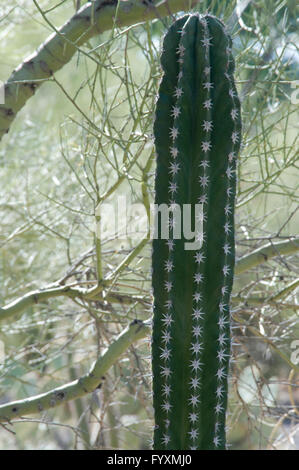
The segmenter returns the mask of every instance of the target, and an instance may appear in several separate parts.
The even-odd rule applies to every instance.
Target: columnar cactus
[[[201,249],[186,250],[184,237],[177,239],[174,235],[174,217],[169,219],[169,239],[162,239],[160,233],[153,241],[153,277],[154,313],[152,345],[153,393],[155,416],[154,448],[163,450],[170,449],[226,449],[225,422],[227,403],[227,381],[230,353],[230,322],[229,303],[233,280],[234,262],[234,203],[236,188],[236,159],[239,151],[241,129],[240,106],[233,78],[234,64],[231,51],[231,40],[221,21],[209,15],[203,17],[195,14],[182,17],[173,24],[165,36],[161,61],[164,72],[159,91],[154,128],[157,159],[155,204],[181,207],[185,204],[202,204],[202,232],[197,234],[197,239],[202,241]]]

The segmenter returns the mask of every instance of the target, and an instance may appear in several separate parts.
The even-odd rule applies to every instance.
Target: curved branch
[[[54,297],[66,296],[72,298],[83,297],[83,290],[75,289],[65,286],[60,287],[49,287],[48,289],[32,291],[26,294],[22,297],[15,300],[0,309],[0,321],[6,319],[23,311],[27,308]]]
[[[57,406],[74,399],[79,398],[92,392],[96,389],[100,387],[105,374],[109,369],[131,345],[134,342],[147,336],[150,332],[150,328],[149,323],[136,320],[129,325],[95,362],[88,374],[72,382],[39,395],[5,404],[0,406],[0,422],[7,422],[16,417],[22,417],[29,414],[38,413]]]
[[[57,71],[67,64],[81,45],[97,34],[99,34],[111,29],[115,26],[120,27],[128,26],[156,18],[163,17],[182,10],[187,6],[194,6],[199,0],[188,1],[184,0],[155,0],[151,2],[138,0],[98,0],[86,4],[58,30],[53,33],[33,54],[17,67],[5,84],[5,104],[0,106],[0,140],[9,130],[11,124],[20,110],[43,82],[48,79]]]
[[[127,294],[123,294],[111,291],[102,296],[104,286],[109,284],[109,280],[104,280],[101,285],[90,289],[75,288],[67,285],[63,286],[55,284],[45,289],[30,292],[12,302],[4,307],[0,308],[0,321],[11,317],[23,311],[27,308],[54,297],[64,296],[73,299],[80,299],[88,301],[92,301],[96,300],[100,301],[117,302],[123,304],[130,303],[136,301],[142,301],[142,297],[134,296]],[[275,243],[271,243],[262,247],[243,257],[236,262],[235,270],[235,274],[240,274],[267,261],[267,260],[276,256],[287,255],[294,253],[299,250],[299,239],[295,238],[283,242]],[[274,297],[269,301],[275,301],[278,299]],[[128,259],[126,258],[124,262],[127,266]],[[142,240],[142,248],[144,243],[148,240]]]
[[[75,299],[79,299],[87,301],[110,302],[116,302],[120,304],[129,304],[137,301],[138,302],[146,303],[142,297],[143,296],[136,296],[128,294],[123,294],[118,292],[110,291],[104,294],[103,291],[105,284],[105,280],[101,285],[97,286],[97,290],[95,293],[94,288],[89,289],[75,288],[68,285],[65,286],[53,285],[41,290],[32,291],[4,306],[5,307],[0,307],[0,321],[7,319],[22,312],[27,308],[38,304],[52,298],[64,296],[74,300]]]
[[[270,243],[254,251],[249,254],[244,256],[237,261],[235,267],[235,274],[239,274],[244,272],[261,264],[276,256],[289,255],[299,251],[299,238],[293,238],[286,241],[275,243]]]
[[[264,306],[270,306],[268,305],[275,307],[279,309],[287,309],[296,311],[299,310],[299,305],[292,303],[278,302],[272,299],[273,298],[260,297],[256,297],[252,296],[252,297],[245,298],[241,296],[235,296],[231,298],[232,303],[243,302],[245,306],[245,307]]]

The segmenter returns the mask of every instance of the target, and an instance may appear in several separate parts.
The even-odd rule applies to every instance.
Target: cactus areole
[[[234,66],[231,50],[232,42],[222,22],[213,16],[193,14],[182,17],[173,23],[165,37],[161,59],[163,72],[156,109],[154,131],[157,161],[155,184],[155,203],[158,208],[162,204],[169,206],[169,237],[160,236],[162,221],[158,215],[155,223],[158,236],[154,237],[152,253],[154,310],[152,345],[153,395],[155,418],[154,449],[177,450],[226,449],[226,428],[227,389],[230,352],[230,296],[233,282],[234,260],[234,204],[236,189],[236,161],[240,146],[241,132],[240,105],[233,78]],[[201,203],[202,230],[195,235],[201,242],[200,249],[186,249],[187,237],[174,235],[177,222],[171,209],[188,205],[192,208]],[[195,226],[196,211],[191,210],[191,220]]]

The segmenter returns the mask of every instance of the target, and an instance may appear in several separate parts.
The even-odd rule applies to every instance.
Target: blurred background
[[[92,39],[79,49],[66,66],[43,84],[17,116],[8,134],[0,144],[0,306],[4,305],[34,290],[44,288],[59,280],[72,286],[93,287],[96,281],[99,251],[103,277],[112,279],[114,292],[119,294],[119,301],[96,300],[92,302],[57,297],[29,307],[20,314],[0,324],[0,404],[41,393],[85,375],[94,360],[133,319],[151,318],[151,243],[132,236],[146,225],[141,207],[153,201],[155,161],[152,131],[156,96],[161,74],[159,58],[163,36],[171,22],[183,13],[121,30],[115,28]],[[295,0],[224,1],[201,1],[194,11],[209,12],[221,18],[232,35],[236,68],[235,77],[242,104],[243,140],[238,169],[238,193],[236,209],[237,259],[267,244],[285,241],[298,235],[298,111],[299,95],[298,6]],[[299,449],[299,348],[298,257],[295,253],[285,256],[278,254],[274,257],[236,276],[232,300],[233,356],[231,367],[228,421],[229,449]],[[22,419],[0,428],[0,449],[150,449],[153,420],[151,380],[150,338],[134,344],[109,371],[102,387],[92,394],[43,413]],[[6,81],[14,69],[52,33],[75,13],[78,1],[13,0],[0,6],[0,80]],[[95,238],[95,211],[105,203],[115,204],[118,196],[123,196],[140,207],[129,214],[131,233],[122,238],[105,217],[100,240]],[[133,252],[128,267],[119,269],[122,259]],[[140,243],[140,251],[132,251]]]

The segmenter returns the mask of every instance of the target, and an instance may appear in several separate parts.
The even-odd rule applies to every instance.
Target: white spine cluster
[[[218,321],[219,329],[217,357],[218,361],[216,399],[217,398],[215,409],[216,418],[213,441],[216,448],[222,445],[220,434],[220,418],[221,414],[225,413],[226,406],[225,389],[226,391],[227,374],[229,363],[229,355],[226,353],[228,344],[230,343],[230,334],[227,334],[227,326],[230,322],[229,299],[227,294],[229,291],[228,281],[231,268],[230,269],[229,257],[233,248],[230,243],[230,234],[232,230],[231,218],[232,210],[234,206],[234,193],[233,182],[235,178],[235,167],[236,153],[233,149],[238,143],[240,137],[236,126],[238,115],[238,110],[236,106],[236,93],[234,89],[232,76],[229,72],[229,68],[231,57],[231,48],[227,47],[227,60],[225,78],[228,82],[229,86],[229,95],[233,105],[231,113],[231,117],[233,122],[233,131],[231,136],[232,146],[233,150],[227,155],[227,166],[226,170],[227,182],[224,229],[225,235],[225,242],[223,246],[224,256],[223,274],[224,282],[221,288],[221,295],[219,305],[219,317]]]
[[[171,299],[171,292],[173,287],[172,274],[174,267],[172,259],[172,254],[175,244],[173,236],[174,221],[172,217],[169,222],[169,238],[166,242],[169,254],[168,258],[165,262],[164,268],[167,274],[167,280],[164,287],[168,295],[168,299],[165,305],[165,312],[163,318],[163,330],[162,332],[163,344],[160,357],[163,362],[161,368],[161,372],[164,379],[163,390],[164,400],[162,404],[162,409],[165,415],[164,426],[165,431],[162,438],[162,442],[166,447],[171,439],[168,431],[170,424],[170,413],[172,408],[171,399],[171,394],[170,377],[172,373],[170,366],[171,354],[171,325],[173,321],[172,311],[173,307]],[[183,89],[181,86],[181,82],[183,75],[182,67],[184,62],[185,47],[180,43],[177,50],[179,69],[177,86],[174,91],[174,96],[176,102],[171,111],[171,115],[173,118],[173,126],[170,130],[171,143],[170,152],[172,159],[168,168],[170,179],[169,185],[170,205],[176,205],[176,196],[178,188],[176,180],[181,167],[178,162],[179,151],[177,145],[177,139],[180,131],[178,123],[179,117],[181,113],[181,109],[180,102],[183,95]],[[181,36],[186,32],[182,29]]]
[[[209,35],[207,20],[203,19],[199,22],[203,28],[204,32],[203,38],[201,42],[204,50],[206,65],[202,82],[202,86],[204,93],[204,99],[203,106],[205,117],[201,124],[204,136],[201,142],[201,159],[200,168],[201,172],[199,177],[200,195],[198,203],[203,204],[202,219],[203,217],[202,232],[197,234],[197,240],[202,242],[202,248],[198,251],[196,251],[194,256],[196,265],[196,271],[194,277],[193,294],[193,303],[194,305],[193,312],[192,340],[190,345],[192,358],[190,365],[191,372],[189,405],[190,403],[192,407],[192,411],[189,415],[190,426],[191,430],[189,433],[190,439],[190,450],[196,450],[197,448],[195,444],[199,433],[198,427],[199,413],[199,407],[201,403],[201,378],[202,364],[201,360],[203,347],[203,332],[202,321],[205,314],[203,304],[204,301],[201,287],[204,280],[203,268],[205,259],[204,252],[204,243],[206,240],[206,232],[207,210],[209,179],[209,154],[212,148],[211,137],[211,133],[213,129],[212,114],[213,103],[211,96],[211,91],[214,85],[211,81],[211,68],[209,63],[210,51],[212,39]]]

